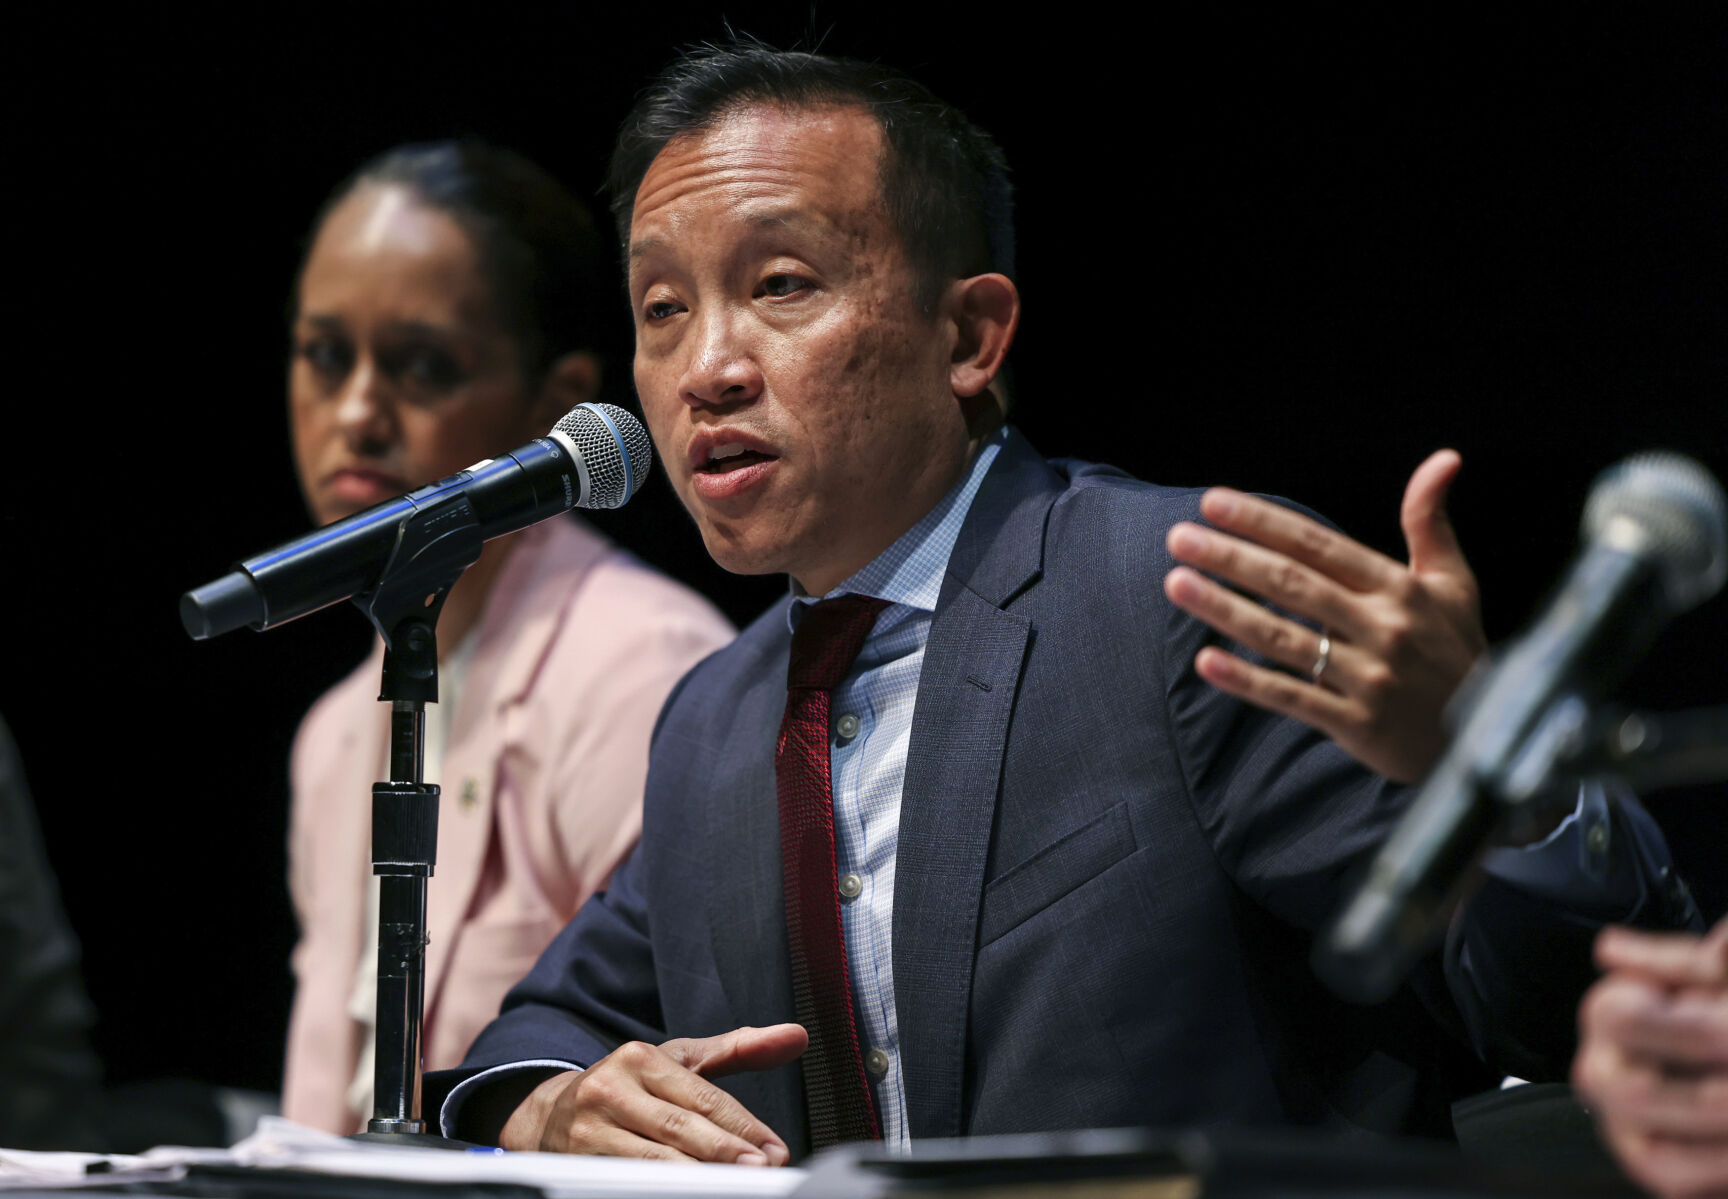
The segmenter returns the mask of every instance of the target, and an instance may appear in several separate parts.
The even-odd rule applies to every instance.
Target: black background
[[[1108,460],[1167,484],[1224,482],[1301,499],[1384,551],[1402,556],[1396,511],[1404,480],[1429,449],[1452,444],[1467,460],[1452,511],[1484,586],[1489,634],[1504,639],[1528,619],[1575,549],[1577,517],[1594,473],[1638,448],[1672,446],[1728,478],[1724,281],[1728,260],[1728,36],[1706,5],[1618,8],[1176,7],[1149,19],[1053,5],[1016,20],[922,5],[728,7],[733,25],[784,44],[818,34],[830,51],[883,59],[918,76],[997,135],[1016,170],[1024,319],[1015,357],[1021,426],[1044,452]],[[0,537],[11,648],[0,675],[0,706],[20,742],[100,1014],[99,1043],[115,1081],[170,1074],[273,1089],[279,1080],[293,931],[284,888],[285,756],[298,715],[365,650],[365,622],[344,608],[274,632],[192,644],[175,617],[178,593],[306,527],[284,436],[285,303],[307,222],[329,188],[364,158],[399,141],[474,132],[525,151],[595,203],[610,136],[638,88],[678,43],[723,34],[719,7],[647,4],[601,18],[589,4],[547,10],[495,5],[228,9],[222,14],[30,17],[12,27],[9,83],[13,383]],[[719,573],[664,487],[599,526],[747,619],[782,585]],[[1655,707],[1728,701],[1728,601],[1720,599],[1673,625],[1628,692]],[[1649,796],[1711,908],[1727,908],[1728,807],[1719,786]]]

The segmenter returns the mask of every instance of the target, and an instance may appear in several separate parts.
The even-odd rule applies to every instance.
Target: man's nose
[[[763,377],[752,342],[736,316],[724,309],[711,308],[699,318],[690,346],[690,354],[679,388],[681,398],[691,406],[730,406],[749,402],[762,392]]]

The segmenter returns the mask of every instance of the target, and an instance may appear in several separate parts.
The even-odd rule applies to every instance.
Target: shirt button
[[[888,1054],[879,1048],[873,1048],[865,1055],[864,1064],[867,1071],[872,1075],[879,1077],[884,1076],[889,1067],[890,1061]]]
[[[838,889],[841,896],[848,900],[856,898],[862,892],[862,878],[856,873],[846,873],[839,881]]]
[[[836,722],[836,734],[843,740],[851,740],[857,736],[861,727],[861,722],[855,714],[848,713],[840,716]]]
[[[1588,852],[1595,856],[1600,856],[1606,853],[1610,844],[1610,835],[1606,822],[1598,821],[1590,825],[1586,834],[1585,843]]]

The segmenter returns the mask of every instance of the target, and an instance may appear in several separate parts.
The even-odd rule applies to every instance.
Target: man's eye
[[[792,295],[811,286],[810,282],[803,277],[791,274],[775,274],[765,278],[760,286],[761,294],[778,298]]]
[[[680,306],[674,302],[668,301],[651,301],[645,307],[645,313],[648,319],[653,321],[664,320],[674,315],[680,310]]]

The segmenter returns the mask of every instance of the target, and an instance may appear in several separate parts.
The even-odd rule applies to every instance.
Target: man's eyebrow
[[[819,230],[828,226],[830,222],[805,208],[796,206],[789,206],[764,210],[749,214],[749,221],[756,230],[774,230],[792,228]]]
[[[757,231],[803,228],[820,229],[825,223],[803,209],[792,207],[748,214],[747,221]],[[629,261],[633,263],[665,248],[665,243],[661,238],[650,236],[630,243],[627,256]]]

